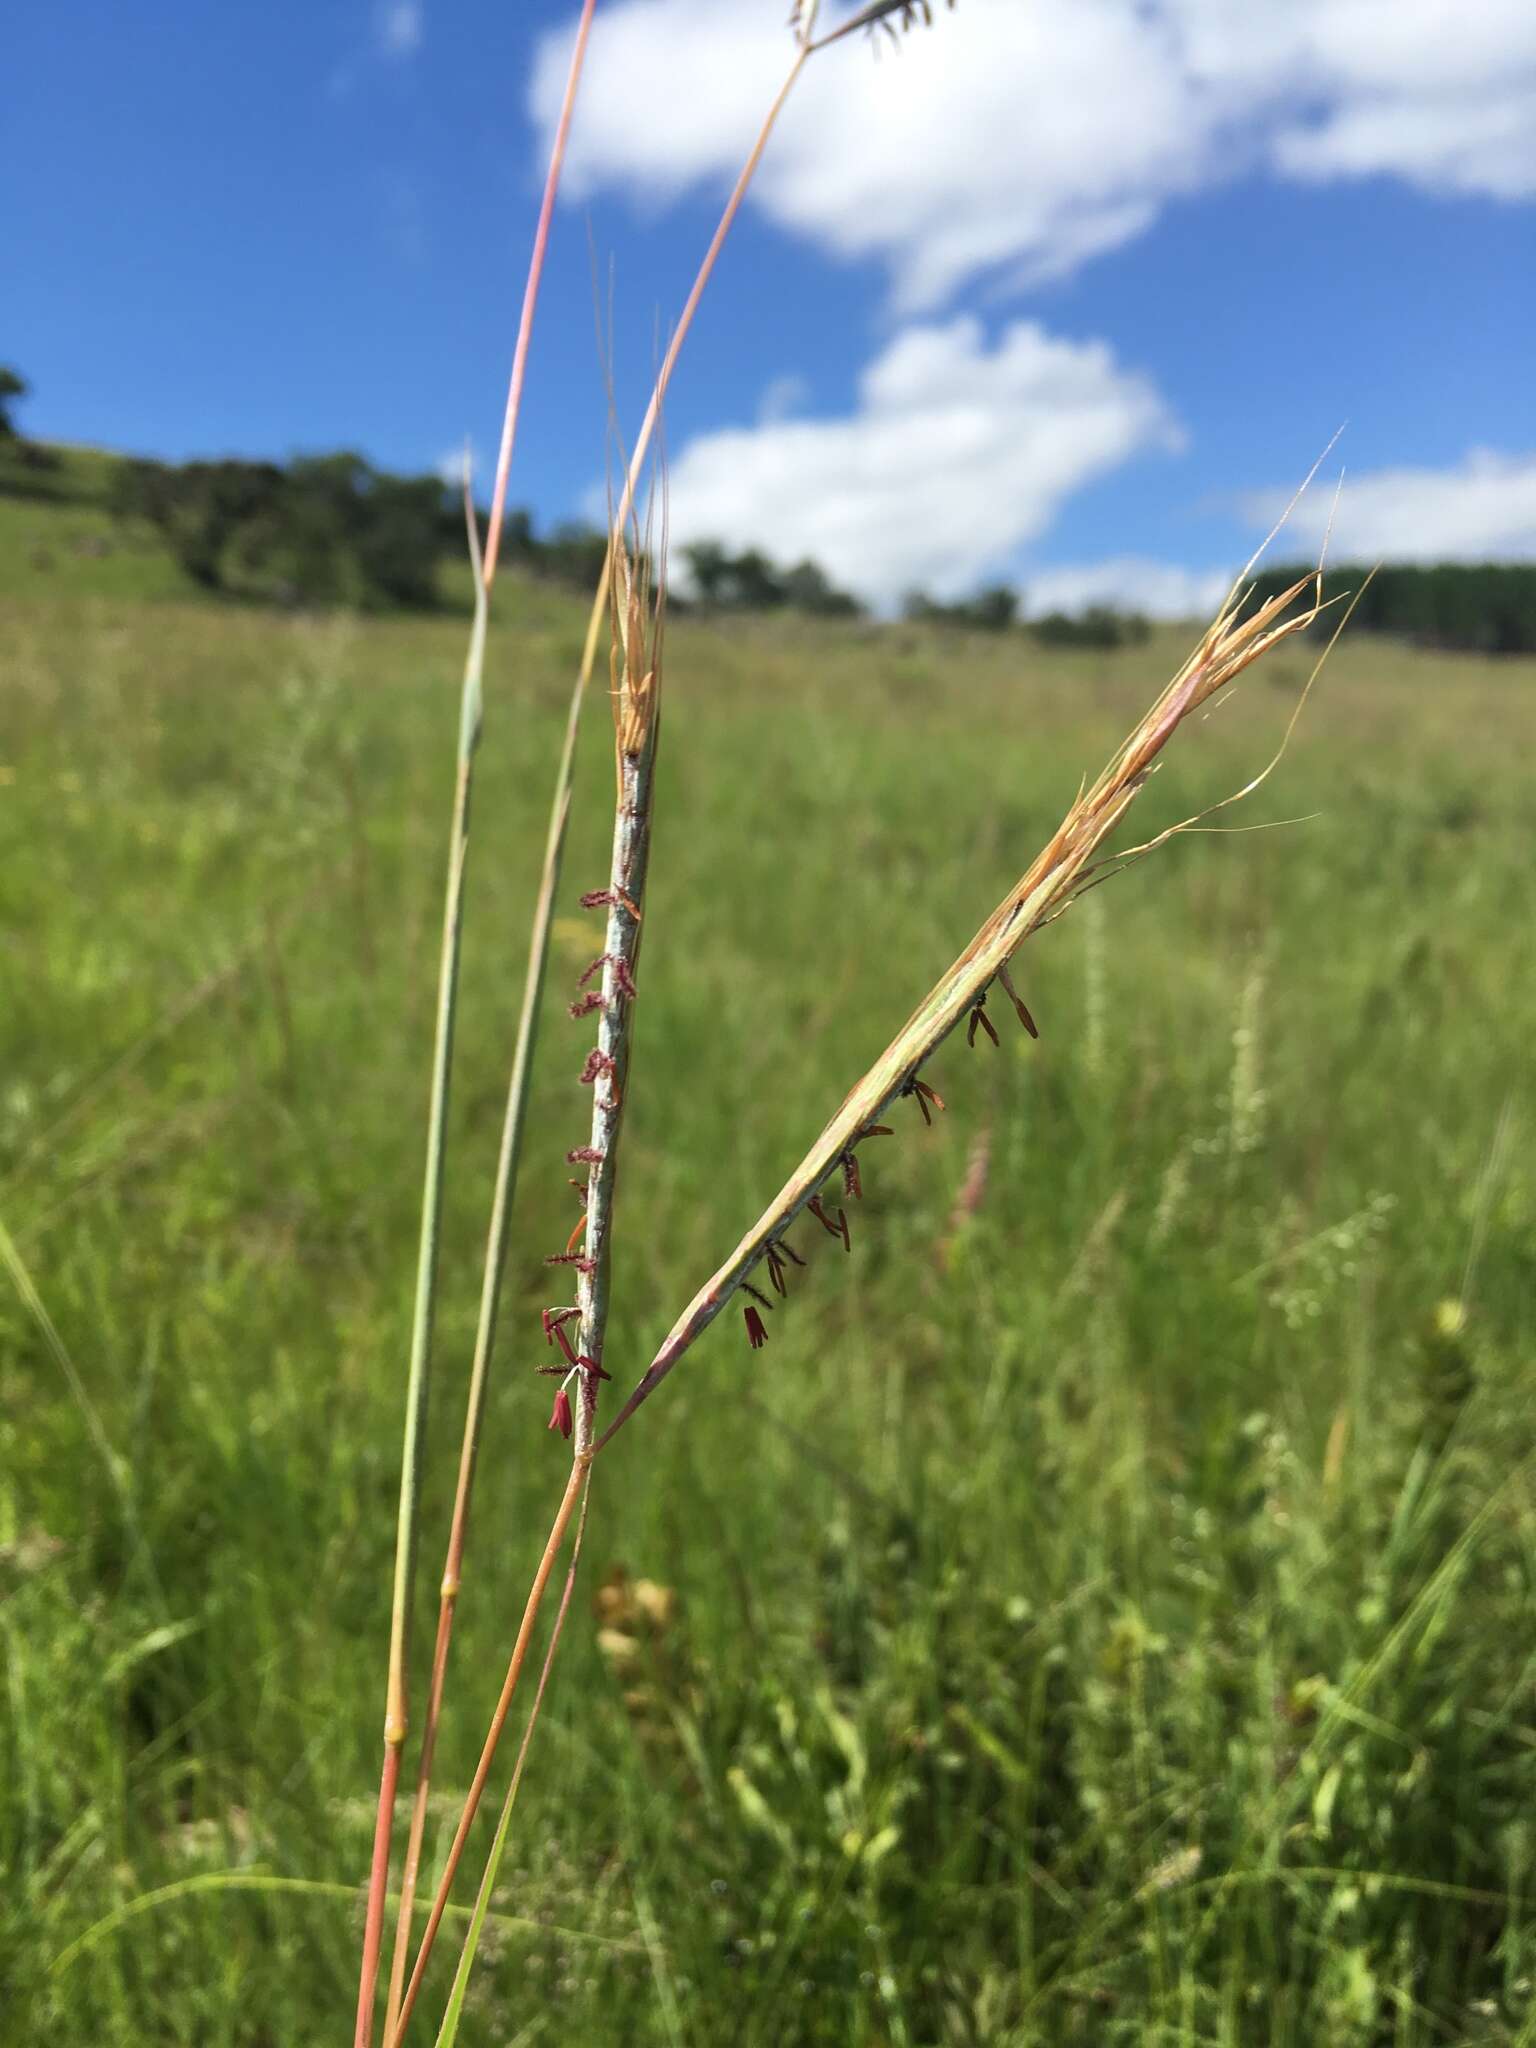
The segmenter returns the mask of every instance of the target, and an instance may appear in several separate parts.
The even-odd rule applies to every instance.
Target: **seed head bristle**
[[[799,38],[807,48],[820,49],[864,28],[872,34],[882,31],[894,42],[899,40],[899,32],[906,32],[919,25],[932,27],[937,0],[873,0],[850,19],[813,43],[802,33]],[[816,11],[814,4],[807,10],[802,0],[795,10],[791,20],[799,35],[799,19],[808,12],[813,23]],[[944,0],[952,11],[957,0]]]
[[[819,14],[820,0],[794,0],[789,17],[789,25],[796,41],[806,48],[813,42],[816,23]]]
[[[1246,592],[1235,588],[1194,651],[1093,784],[1078,791],[1055,833],[842,1104],[767,1209],[685,1307],[622,1408],[593,1448],[601,1452],[671,1372],[802,1207],[850,1249],[846,1211],[828,1214],[820,1190],[850,1148],[872,1132],[895,1098],[912,1096],[927,1123],[944,1102],[918,1072],[956,1026],[963,1026],[994,979],[1006,989],[1026,1030],[1037,1036],[1033,1021],[1004,970],[1028,937],[1069,907],[1081,890],[1197,822],[1187,819],[1113,861],[1094,864],[1094,857],[1134,802],[1165,744],[1190,712],[1209,701],[1273,646],[1311,626],[1325,608],[1319,569],[1245,614]],[[1267,768],[1223,803],[1235,802],[1259,786],[1281,757],[1278,752]],[[1311,601],[1294,613],[1290,607],[1310,588]]]

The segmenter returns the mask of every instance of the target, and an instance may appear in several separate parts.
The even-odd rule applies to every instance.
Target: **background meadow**
[[[1274,831],[1183,839],[1031,942],[1018,965],[1043,1040],[951,1041],[930,1072],[949,1109],[868,1151],[852,1259],[796,1230],[810,1269],[754,1354],[732,1311],[600,1467],[583,1574],[469,2023],[474,2041],[718,2042],[888,2044],[1533,2042],[1536,1183],[1530,1167],[1532,661],[1489,662],[1346,638],[1272,781],[1232,822],[1301,819]],[[7,2040],[261,2044],[328,2038],[350,2007],[369,1834],[461,618],[288,617],[196,597],[149,539],[100,554],[88,511],[0,501],[0,1256],[0,1964]],[[675,620],[608,1362],[623,1383],[1187,650],[1178,627],[1114,652],[1047,650],[1020,634],[735,617]],[[605,878],[610,737],[596,700],[584,741],[428,1857],[442,1853],[566,1461],[549,1435],[538,1310],[573,1215],[563,1152],[585,1138],[584,1031],[563,1012],[594,942],[575,898]],[[586,611],[551,586],[510,579],[498,600],[476,804],[427,1514],[446,1514],[498,1127],[550,781]],[[1177,743],[1138,812],[1138,837],[1239,787],[1271,754],[1306,675],[1292,645]],[[437,1593],[430,1542],[417,1602],[424,1630]]]

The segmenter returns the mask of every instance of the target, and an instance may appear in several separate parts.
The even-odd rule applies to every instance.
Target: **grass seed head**
[[[659,574],[653,597],[651,560],[622,528],[616,526],[612,535],[614,566],[611,594],[612,627],[611,682],[618,754],[633,757],[644,753],[653,742],[658,708],[665,604],[664,571]]]

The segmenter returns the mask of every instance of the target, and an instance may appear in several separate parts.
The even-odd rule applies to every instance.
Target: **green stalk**
[[[652,625],[648,590],[638,564],[626,549],[623,530],[616,526],[610,537],[608,564],[618,564],[614,627],[618,663],[614,701],[616,737],[616,798],[595,1055],[604,1065],[593,1081],[593,1100],[582,1265],[578,1270],[579,1362],[567,1377],[578,1382],[572,1486],[581,1475],[581,1511],[567,1579],[534,1699],[455,1974],[453,1989],[437,2042],[447,2048],[457,2033],[459,2015],[510,1830],[511,1816],[574,1585],[590,1490],[589,1461],[595,1430],[609,1300],[614,1196],[629,1069],[633,1016],[650,848],[655,765],[660,729],[662,607]],[[464,1837],[462,1822],[446,1877],[450,1881]],[[418,1982],[430,1941],[424,1940],[413,1983]]]
[[[584,1259],[578,1284],[580,1364],[567,1376],[578,1381],[573,1467],[560,1513],[567,1520],[579,1492],[584,1523],[608,1305],[612,1213],[629,1059],[632,1016],[648,866],[654,769],[660,722],[660,618],[650,626],[648,595],[617,527],[610,541],[609,560],[619,564],[615,633],[622,654],[614,699],[617,785],[596,1054],[605,1063],[593,1081],[591,1147],[598,1156],[588,1173]],[[565,1529],[557,1516],[470,1793],[454,1837],[401,2009],[400,2032],[410,2015],[519,1677],[537,1607]],[[557,1622],[481,1889],[482,1902],[489,1899],[507,1837],[511,1811],[558,1637]],[[483,1909],[471,1921],[454,1983],[460,2003],[484,1922]],[[572,1582],[569,1574],[560,1612],[563,1621]]]
[[[568,813],[578,715],[596,639],[594,631],[573,698],[535,923],[495,1189],[479,1320],[420,1763],[410,1827],[386,2010],[386,2042],[393,2041],[397,2027],[440,1712],[496,1316],[552,910]],[[414,1568],[416,1495],[419,1485],[441,1182],[441,1113],[445,1106],[452,1031],[451,1002],[445,1027],[440,1016],[442,1104],[434,1092],[428,1171],[432,1222],[431,1273],[418,1283],[419,1378],[415,1338],[407,1412],[391,1655],[390,1702],[365,1936],[356,2048],[368,2048],[382,1929],[383,1896],[405,1724],[404,1643]],[[488,602],[494,580],[529,347],[554,208],[596,0],[583,2],[536,225],[514,352],[483,562],[480,556],[466,469],[466,506],[476,590],[476,613],[471,652],[474,681],[473,732],[468,731],[470,679],[467,672],[455,829],[467,843],[470,763],[481,725],[480,677]],[[458,928],[455,910],[452,979],[457,986]],[[457,880],[459,907],[462,903],[462,861]],[[400,1729],[390,1756],[390,1730]],[[423,1258],[425,1272],[427,1227],[424,1215]]]
[[[384,1755],[367,1901],[354,2048],[369,2048],[386,1897],[392,1819],[403,1748],[409,1725],[407,1673],[409,1623],[417,1541],[417,1520],[436,1295],[447,1112],[457,1000],[474,760],[481,728],[487,600],[482,578],[478,535],[466,485],[466,509],[471,557],[475,573],[475,612],[464,673],[440,963],[423,1194],[401,1468],[384,1727]]]
[[[470,1506],[499,1315],[500,1289],[504,1273],[552,922],[570,811],[580,716],[594,662],[599,614],[595,613],[572,694],[550,817],[540,889],[534,915],[522,1005],[511,1070],[491,1212],[457,1486],[441,1587],[439,1617],[417,1783],[413,1802],[392,1959],[384,2041],[391,2045],[398,2037],[427,1810],[451,1639],[461,1585]]]
[[[571,1559],[531,1709],[476,1900],[470,1912],[469,1924],[435,2048],[453,2048],[479,1942],[490,1913],[490,1906],[510,1830],[513,1810],[574,1589],[584,1533],[590,1488],[590,1471],[583,1468],[585,1474]]]

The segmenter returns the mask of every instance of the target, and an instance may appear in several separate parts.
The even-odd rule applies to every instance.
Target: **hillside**
[[[531,2001],[588,2043],[705,2042],[691,2015],[736,2011],[744,2043],[1225,2041],[1247,2044],[1513,2042],[1536,1941],[1527,1826],[1536,1791],[1528,1708],[1533,1346],[1529,793],[1532,665],[1456,662],[1359,641],[1342,646],[1272,783],[1231,822],[1305,821],[1172,846],[1031,943],[1021,979],[1044,1036],[945,1048],[935,1129],[912,1114],[870,1162],[848,1260],[817,1245],[759,1354],[727,1317],[605,1464],[577,1602],[467,2038],[499,2041]],[[461,619],[286,616],[192,597],[146,545],[99,552],[101,459],[76,454],[53,495],[0,499],[0,961],[0,1562],[9,1712],[0,1746],[0,1968],[17,2037],[62,2043],[301,2041],[346,2006],[369,1824]],[[609,1361],[622,1383],[1183,651],[1170,631],[1120,655],[1040,651],[1026,638],[779,620],[675,623]],[[493,637],[472,872],[428,1503],[434,1530],[450,1485],[484,1214],[547,795],[584,609],[548,587],[508,584]],[[441,1784],[461,1787],[505,1656],[507,1618],[560,1479],[537,1316],[571,1216],[563,1153],[581,1132],[583,1031],[565,1012],[594,935],[575,898],[603,874],[613,767],[603,692],[591,704],[551,976]],[[1304,675],[1285,655],[1173,748],[1136,821],[1149,832],[1241,786],[1271,754]],[[55,559],[15,565],[15,534]]]
[[[124,459],[108,451],[70,445],[20,443],[0,439],[0,595],[19,598],[65,591],[78,598],[162,598],[193,594],[194,586],[176,566],[161,540],[147,524],[129,525],[113,517],[108,507],[112,483]]]

